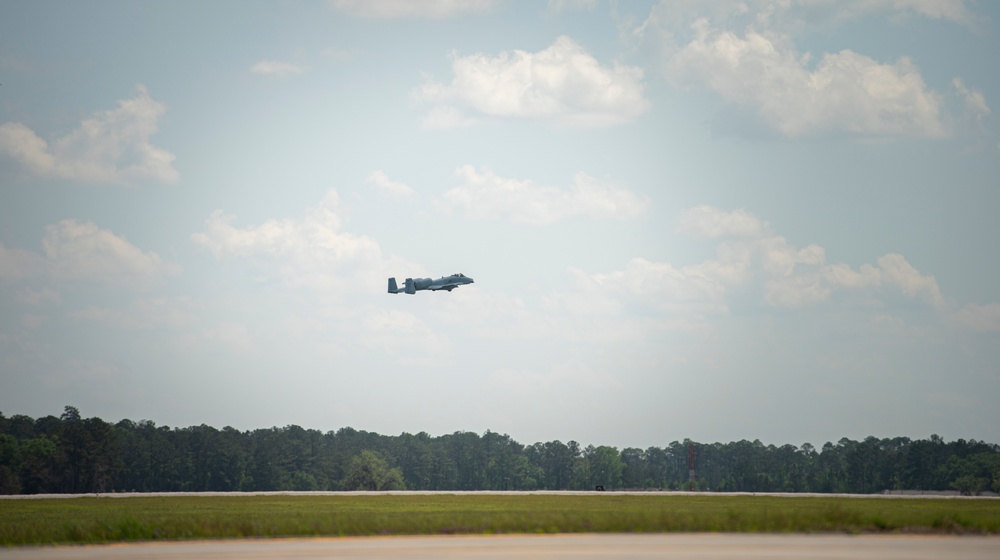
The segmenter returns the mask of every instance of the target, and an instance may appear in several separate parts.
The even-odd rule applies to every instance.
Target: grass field
[[[50,499],[0,500],[0,545],[71,543],[99,543],[140,540],[257,537],[440,534],[471,533],[642,532],[819,532],[1000,533],[1000,500],[900,499],[817,497],[674,495],[607,495],[394,495],[354,496],[267,495],[257,496],[164,496],[113,498],[86,497]]]

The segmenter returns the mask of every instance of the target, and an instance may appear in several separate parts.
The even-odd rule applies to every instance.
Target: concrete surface
[[[584,534],[577,535],[426,536],[412,537],[273,539],[122,544],[99,546],[24,547],[0,549],[0,557],[9,560],[130,560],[228,559],[263,560],[287,559],[306,560],[329,559],[429,559],[433,558],[538,559],[576,558],[617,560],[640,559],[688,559],[711,560],[734,559],[816,559],[925,560],[946,558],[952,560],[1000,560],[1000,537],[962,536],[897,536],[696,534]]]

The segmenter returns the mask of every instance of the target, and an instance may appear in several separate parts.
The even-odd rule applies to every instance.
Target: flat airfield
[[[95,497],[108,498],[163,497],[225,497],[248,496],[435,496],[445,495],[466,496],[528,496],[532,495],[567,496],[702,496],[706,497],[759,496],[802,498],[913,499],[1000,500],[1000,496],[991,495],[973,496],[964,496],[951,492],[941,492],[865,494],[766,492],[719,492],[656,490],[631,491],[627,490],[598,491],[580,490],[476,490],[472,491],[456,490],[433,491],[429,490],[390,490],[386,491],[246,491],[166,492],[130,492],[63,494],[28,494],[0,495],[0,500],[66,499]]]
[[[213,536],[181,535],[153,541],[134,533],[123,538],[98,535],[89,542],[134,541],[114,544],[0,547],[0,558],[37,560],[136,559],[161,560],[187,558],[223,559],[416,558],[672,558],[921,559],[925,558],[1000,559],[1000,533],[996,519],[1000,514],[1000,499],[934,496],[789,494],[783,495],[664,492],[573,492],[304,493],[270,493],[137,494],[5,496],[0,501],[0,515],[8,513],[6,524],[21,518],[22,507],[34,504],[47,508],[45,515],[58,514],[63,524],[83,503],[99,512],[96,525],[138,532],[144,523],[161,523],[165,518],[143,518],[156,503],[191,503],[191,497],[215,497],[204,503],[270,503],[262,517],[246,518],[260,512],[241,513],[244,522],[306,515],[336,499],[338,504],[358,503],[399,508],[395,497],[429,498],[415,501],[422,507],[443,500],[459,519],[491,519],[497,512],[474,504],[514,503],[519,516],[535,515],[533,508],[551,506],[559,525],[543,530],[475,529],[449,536],[431,526],[421,537],[390,530],[391,536],[308,536],[337,535],[338,531],[249,533],[222,540]],[[632,510],[615,510],[608,517],[639,514],[638,521],[670,516],[667,525],[640,527],[635,533],[626,528],[589,530],[573,525],[569,506],[591,508],[583,517],[590,521],[624,499]],[[821,514],[855,523],[842,529],[832,526],[799,530],[787,524],[802,516],[802,505],[809,502],[823,503]],[[892,510],[941,511],[934,517],[953,524],[946,527],[893,527]],[[677,528],[677,519],[724,520],[719,528]],[[371,512],[360,510],[348,515],[370,515],[375,522],[422,515],[422,511],[398,512],[402,515],[389,519],[384,509]],[[779,525],[740,525],[732,516],[759,516],[764,503],[764,521],[778,519]],[[349,534],[378,535],[377,531],[364,532]],[[650,519],[645,511],[660,510]],[[696,507],[686,514],[675,510]],[[67,542],[59,539],[28,542]]]

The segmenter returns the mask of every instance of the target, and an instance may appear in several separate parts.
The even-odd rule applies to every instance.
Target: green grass
[[[307,536],[593,532],[810,532],[1000,533],[1000,500],[897,499],[821,497],[648,495],[442,495],[304,496],[284,495],[200,497],[174,496],[0,500],[0,545],[72,543],[99,543],[142,540]]]

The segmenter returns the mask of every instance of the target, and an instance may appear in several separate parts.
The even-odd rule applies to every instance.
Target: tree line
[[[845,438],[817,449],[810,444],[777,446],[743,440],[727,443],[672,442],[664,447],[622,448],[555,441],[522,445],[506,434],[461,432],[434,437],[424,433],[387,436],[346,427],[326,433],[293,425],[246,431],[202,425],[178,429],[125,419],[113,425],[99,418],[82,418],[77,408],[68,405],[60,417],[0,416],[0,494],[186,491],[375,490],[542,490],[642,489],[768,492],[875,493],[890,490],[1000,492],[1000,445],[973,440],[945,441],[936,434],[926,439],[868,437],[859,442]]]

